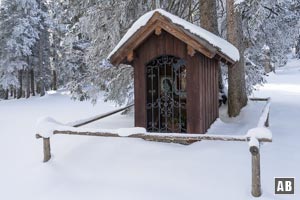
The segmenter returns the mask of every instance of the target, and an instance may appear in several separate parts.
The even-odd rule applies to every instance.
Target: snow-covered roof
[[[230,59],[234,62],[238,61],[240,57],[238,49],[232,45],[232,44],[220,37],[202,28],[176,16],[164,10],[160,9],[156,9],[145,14],[138,19],[131,27],[116,46],[111,52],[108,56],[109,60],[119,49],[123,47],[126,42],[138,32],[142,27],[146,26],[155,13],[158,13],[164,17],[168,19],[174,24],[178,25],[190,33],[196,36],[200,39],[208,43],[213,47],[217,49],[218,53]],[[164,29],[164,27],[161,28]]]

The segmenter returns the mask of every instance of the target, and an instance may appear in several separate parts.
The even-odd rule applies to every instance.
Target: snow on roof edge
[[[139,18],[129,29],[123,37],[115,47],[110,53],[107,58],[110,59],[112,55],[114,55],[136,32],[142,27],[146,25],[153,15],[157,12],[169,19],[175,24],[182,26],[183,28],[193,34],[206,41],[213,46],[217,48],[220,52],[228,57],[234,61],[239,61],[240,57],[238,49],[230,43],[222,38],[202,28],[187,21],[164,10],[160,9],[156,9],[149,12],[148,12]]]

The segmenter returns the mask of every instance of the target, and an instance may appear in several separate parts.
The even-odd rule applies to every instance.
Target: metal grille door
[[[187,128],[186,117],[186,70],[185,61],[177,57],[172,56],[168,55],[164,55],[152,60],[146,65],[147,93],[147,103],[146,107],[147,111],[147,131],[152,132],[178,132],[176,133],[186,132]]]

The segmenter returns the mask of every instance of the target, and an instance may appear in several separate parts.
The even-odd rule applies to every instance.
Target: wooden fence
[[[255,146],[250,146],[250,150],[252,157],[252,190],[251,192],[254,197],[258,197],[261,196],[262,192],[261,191],[261,185],[260,166],[260,151],[259,147]],[[265,127],[269,127],[269,116],[270,112],[271,98],[253,98],[249,100],[256,101],[266,101],[266,103],[264,107],[261,115],[258,122],[257,128]]]
[[[138,138],[150,141],[169,143],[177,143],[187,145],[197,141],[206,140],[233,141],[250,142],[251,137],[246,135],[244,136],[237,136],[215,135],[190,134],[174,133],[170,134],[152,133],[137,133],[126,136],[121,136],[117,133],[105,132],[89,132],[53,130],[53,135],[58,134],[77,135],[90,136],[113,137],[119,137]],[[252,157],[252,190],[251,192],[254,197],[258,197],[261,196],[260,164],[260,151],[259,146],[250,146],[250,150]],[[250,101],[266,101],[266,105],[264,107],[257,126],[259,128],[264,127],[268,127],[269,125],[270,98],[251,98]],[[131,105],[124,108],[119,109],[115,111],[84,120],[77,123],[72,123],[72,127],[79,127],[111,115],[122,111],[134,105]],[[51,157],[50,138],[46,138],[37,133],[36,136],[37,139],[42,138],[43,140],[44,162],[50,161]],[[268,137],[261,137],[257,139],[260,145],[261,142],[272,142],[272,139]]]

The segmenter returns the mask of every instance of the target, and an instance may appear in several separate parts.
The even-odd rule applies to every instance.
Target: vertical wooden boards
[[[186,61],[187,75],[187,98],[186,102],[187,118],[187,132],[192,133],[205,133],[218,116],[218,76],[217,71],[218,61],[215,59],[211,59],[198,52],[197,52],[192,56],[188,55],[187,46],[186,44],[163,30],[157,36],[154,31],[135,51],[135,58],[133,62],[134,69],[135,109],[135,126],[140,127],[147,127],[147,116],[146,105],[147,101],[146,80],[146,64],[153,59],[163,55],[170,55],[182,58]]]
[[[196,57],[198,57],[198,62],[195,64],[199,69],[200,67],[198,81],[199,86],[199,90],[200,118],[199,123],[201,123],[200,130],[199,128],[199,133],[205,133],[218,116],[218,79],[217,75],[218,60],[210,59],[197,52]]]
[[[173,36],[162,30],[160,35],[155,35],[154,31],[153,34],[146,39],[135,51],[136,57],[133,62],[134,70],[134,74],[135,104],[135,127],[146,127],[147,116],[146,107],[147,100],[146,81],[146,64],[153,59],[159,56],[164,55],[171,55],[186,59],[186,46],[184,43]]]
[[[197,56],[187,56],[187,124],[188,132],[191,133],[202,133],[203,125],[201,115],[202,110],[201,97],[200,92],[201,94],[201,90],[200,88],[201,84],[199,84],[199,78],[201,67],[199,67],[199,61],[200,61]]]
[[[142,64],[140,59],[135,59],[133,63],[134,69],[134,88],[135,94],[134,92],[135,104],[135,126],[138,127],[146,127],[146,121],[144,120],[146,113],[146,106],[145,102],[146,97],[146,93],[145,89],[146,85],[145,80],[146,82],[144,75],[145,77],[145,68],[137,67]]]

